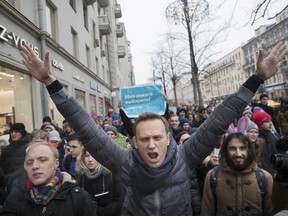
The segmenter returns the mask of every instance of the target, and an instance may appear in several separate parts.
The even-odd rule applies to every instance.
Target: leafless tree
[[[257,20],[262,19],[266,17],[268,20],[273,19],[280,14],[285,10],[288,8],[287,0],[263,0],[261,3],[257,4],[256,8],[252,11],[249,23],[250,21],[252,26]],[[279,3],[283,3],[283,4],[280,5],[284,5],[283,8],[276,12],[272,15],[269,15],[269,9],[275,4],[281,4]],[[285,3],[283,2],[287,2]]]
[[[175,38],[170,35],[172,34],[167,34],[164,40],[161,41],[160,45],[156,48],[154,54],[153,52],[151,60],[153,71],[153,79],[154,81],[158,80],[162,83],[166,97],[167,93],[166,88],[171,86],[173,90],[175,101],[175,106],[178,106],[177,91],[177,83],[181,77],[185,72],[183,64],[182,65],[181,55],[184,51],[184,49],[179,47],[180,46],[175,47]]]
[[[166,17],[171,23],[184,26],[186,30],[186,34],[182,32],[178,34],[178,44],[185,44],[186,49],[183,54],[179,59],[184,68],[185,71],[190,71],[192,76],[192,82],[194,98],[194,102],[199,103],[200,107],[204,104],[201,91],[199,77],[200,72],[199,68],[206,64],[210,63],[210,57],[216,54],[216,53],[212,51],[212,47],[221,41],[219,35],[232,26],[230,22],[235,10],[236,6],[231,10],[231,17],[220,25],[214,26],[210,25],[211,20],[215,19],[215,13],[226,0],[220,1],[216,7],[212,8],[206,0],[191,1],[189,0],[176,0],[166,8]],[[221,40],[224,40],[223,36]]]

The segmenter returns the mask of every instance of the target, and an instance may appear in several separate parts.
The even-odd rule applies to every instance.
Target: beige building
[[[242,83],[245,78],[245,74],[242,68],[242,63],[243,59],[242,54],[242,48],[237,48],[217,61],[212,63],[208,65],[201,71],[200,76],[200,80],[201,80],[200,84],[203,97],[204,101],[208,105],[211,101],[211,100],[217,103],[221,102],[224,97],[229,94],[237,90]]]
[[[288,42],[288,9],[287,9],[277,17],[275,24],[270,25],[266,26],[262,26],[255,30],[255,36],[251,39],[244,45],[242,47],[244,55],[243,68],[245,72],[247,77],[254,73],[256,67],[256,63],[259,51],[259,49],[264,49],[264,56],[268,55],[273,47],[280,41]],[[288,67],[286,61],[286,65],[283,65],[277,73],[277,74],[270,79],[266,81],[260,90],[261,93],[266,93],[272,99],[277,100],[283,97],[286,97],[288,92],[288,85],[287,81],[288,75]]]
[[[219,103],[227,95],[234,92],[245,80],[255,72],[257,57],[258,57],[259,49],[264,49],[264,57],[266,57],[273,47],[280,41],[288,42],[288,10],[286,10],[276,18],[276,23],[268,26],[262,26],[255,30],[255,37],[251,38],[248,42],[244,44],[240,47],[229,53],[220,59],[206,66],[202,71],[200,76],[201,82],[201,87],[203,98],[207,103],[214,102]],[[266,93],[272,99],[277,100],[283,97],[286,97],[288,92],[288,85],[287,81],[288,75],[288,68],[287,63],[282,66],[275,76],[265,82],[259,89],[259,93]],[[259,99],[257,93],[255,99]]]
[[[16,122],[23,122],[26,126],[28,131],[41,126],[43,116],[49,115],[61,126],[63,119],[51,101],[44,86],[32,79],[27,70],[22,63],[19,48],[24,43],[29,43],[33,50],[43,59],[44,51],[50,51],[50,66],[55,76],[65,87],[91,114],[95,113],[102,118],[108,114],[111,105],[116,110],[119,97],[119,89],[123,86],[135,85],[135,79],[130,44],[127,37],[124,23],[120,21],[122,14],[120,4],[115,0],[71,0],[67,1],[49,0],[9,0],[0,2],[0,44],[1,48],[0,57],[0,132],[5,129],[5,125]]]

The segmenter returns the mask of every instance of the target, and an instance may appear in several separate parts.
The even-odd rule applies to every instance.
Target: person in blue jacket
[[[191,170],[200,163],[211,153],[221,136],[235,119],[240,116],[260,85],[275,74],[288,53],[287,45],[280,41],[265,59],[261,50],[259,54],[256,71],[237,91],[226,98],[214,111],[208,118],[186,142],[185,145],[177,145],[175,141],[169,132],[169,125],[164,117],[154,113],[144,113],[138,117],[134,125],[135,137],[135,148],[128,150],[121,147],[108,137],[101,127],[96,124],[89,114],[66,90],[52,74],[50,68],[49,52],[44,53],[46,54],[43,62],[27,44],[21,46],[21,54],[23,58],[23,62],[33,77],[46,85],[48,91],[58,110],[73,128],[84,146],[95,159],[105,167],[110,170],[120,183],[120,189],[121,215],[188,215],[192,215],[190,185]]]

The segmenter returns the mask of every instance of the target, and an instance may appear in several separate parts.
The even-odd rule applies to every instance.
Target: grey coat
[[[233,120],[241,115],[254,93],[242,86],[237,93],[231,95],[224,100],[190,138],[184,145],[177,145],[171,135],[170,138],[170,143],[168,151],[176,151],[174,166],[163,184],[154,193],[143,196],[140,203],[136,201],[134,191],[139,192],[135,186],[134,179],[131,174],[135,162],[132,156],[132,151],[122,148],[111,139],[106,134],[94,121],[86,111],[74,98],[69,95],[64,88],[53,94],[51,96],[59,111],[80,137],[83,144],[93,157],[112,172],[119,179],[122,189],[121,193],[122,215],[135,215],[139,216],[144,215],[192,215],[191,203],[190,182],[189,178],[192,169],[211,153],[215,145]]]

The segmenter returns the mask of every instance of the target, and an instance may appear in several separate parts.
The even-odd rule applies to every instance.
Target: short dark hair
[[[47,122],[53,123],[52,122],[51,117],[49,116],[45,116],[44,118],[43,116],[42,123]]]
[[[135,136],[136,136],[136,129],[139,123],[144,121],[153,120],[161,120],[163,123],[165,127],[165,130],[168,134],[169,130],[169,125],[166,119],[160,115],[155,113],[150,112],[146,112],[142,114],[137,118],[137,119],[135,123],[133,128]],[[179,116],[178,117],[179,119]]]
[[[200,112],[200,114],[204,112],[205,110],[206,112],[206,108],[204,107],[200,107],[198,111],[199,114]]]
[[[265,97],[269,98],[267,94],[261,94],[259,100],[260,98],[260,101]]]
[[[79,138],[76,133],[71,133],[71,135],[70,133],[66,139],[67,143],[74,140],[79,140],[80,142]]]

